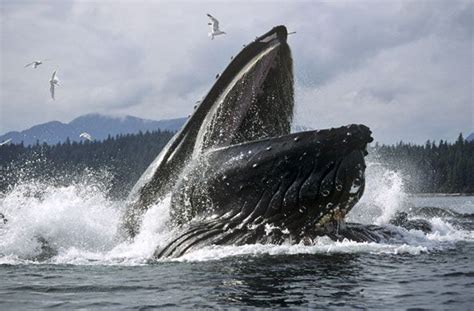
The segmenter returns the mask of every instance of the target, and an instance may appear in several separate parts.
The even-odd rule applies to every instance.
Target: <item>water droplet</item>
[[[328,209],[332,208],[334,205],[334,204],[330,202],[330,203],[327,204],[326,207]]]
[[[336,190],[338,191],[342,191],[342,187],[343,189],[342,185],[338,184],[337,186],[336,184]]]
[[[323,190],[321,193],[324,197],[328,196],[330,192],[327,190]]]
[[[265,149],[268,151],[272,150],[272,146],[271,148],[270,146]]]
[[[296,142],[297,142],[301,139],[299,137],[295,137],[294,140]]]
[[[351,136],[353,134],[349,132],[346,133],[347,136]]]
[[[258,163],[257,165],[256,163],[251,166],[254,168],[258,167]]]

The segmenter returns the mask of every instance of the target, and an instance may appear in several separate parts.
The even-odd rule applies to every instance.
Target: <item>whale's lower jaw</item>
[[[189,170],[175,190],[172,198],[173,226],[180,228],[181,233],[164,248],[156,251],[155,257],[178,257],[191,250],[208,245],[238,245],[260,243],[265,244],[304,243],[322,235],[338,236],[335,232],[344,226],[344,217],[358,201],[364,191],[364,159],[366,144],[372,140],[369,129],[361,124],[335,129],[300,133],[233,146],[212,151],[206,157],[204,162],[197,163]]]

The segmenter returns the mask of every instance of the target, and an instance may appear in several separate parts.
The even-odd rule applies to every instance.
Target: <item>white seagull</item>
[[[56,75],[56,69],[53,73],[51,78],[49,82],[50,82],[50,90],[51,96],[54,101],[55,98],[55,87],[60,85],[59,82],[59,80]]]
[[[33,67],[35,70],[39,65],[43,64],[43,62],[48,60],[50,59],[45,59],[43,60],[37,60],[27,64],[24,67],[34,66]]]
[[[225,32],[220,30],[219,27],[219,21],[211,15],[209,14],[206,15],[209,17],[210,21],[208,24],[210,27],[209,38],[210,36],[212,41],[213,40],[215,36],[226,34]]]
[[[6,145],[10,143],[12,141],[11,137],[10,139],[8,139],[4,141],[1,143],[0,142],[0,146]]]
[[[80,134],[79,137],[80,137],[87,140],[92,141],[93,141],[93,140],[92,136],[88,133],[86,132],[84,132]]]

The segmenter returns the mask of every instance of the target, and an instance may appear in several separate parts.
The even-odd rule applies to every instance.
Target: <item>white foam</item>
[[[133,241],[124,241],[117,243],[112,249],[105,251],[95,251],[87,249],[80,249],[72,247],[60,253],[51,260],[52,263],[59,264],[92,265],[96,264],[105,265],[142,265],[147,264],[156,249],[160,247],[164,247],[172,234],[168,227],[170,198],[168,197],[153,206],[144,214],[140,232]]]
[[[129,261],[145,261],[152,257],[156,249],[160,247],[164,247],[171,236],[173,232],[169,230],[168,222],[170,217],[170,197],[167,197],[161,202],[153,206],[147,211],[143,217],[143,221],[141,226],[141,230],[132,242],[124,242],[116,246],[109,254],[111,256],[128,260]]]
[[[448,223],[444,221],[441,218],[437,217],[435,218],[429,219],[433,229],[432,233],[427,234],[426,237],[428,240],[442,242],[447,242],[470,241],[474,241],[474,231],[461,230]]]
[[[417,255],[423,252],[427,252],[429,248],[422,246],[404,244],[400,245],[366,242],[362,243],[346,240],[339,242],[332,241],[327,237],[321,237],[315,241],[314,245],[308,246],[300,244],[296,245],[287,245],[257,244],[238,246],[209,246],[186,254],[180,258],[172,259],[174,261],[199,261],[218,260],[226,257],[248,255],[246,256],[275,255],[315,254],[359,253],[382,254],[400,254],[405,253]]]
[[[66,249],[73,247],[95,251],[111,249],[114,245],[120,214],[117,202],[109,201],[96,187],[72,185],[65,187],[54,187],[37,184],[30,184],[17,187],[0,201],[0,210],[8,219],[7,224],[1,226],[0,252],[1,256],[17,255],[21,258],[30,258],[39,255],[41,244],[37,238],[46,240],[52,248],[60,252]]]
[[[403,237],[404,243],[391,244],[387,243],[363,242],[357,242],[348,240],[338,241],[334,241],[327,237],[321,237],[315,240],[313,244],[309,246],[300,244],[296,245],[285,244],[287,245],[258,244],[238,246],[209,246],[190,252],[179,258],[171,259],[172,261],[202,261],[219,260],[228,257],[237,256],[284,255],[309,254],[363,253],[384,255],[389,254],[404,254],[417,255],[424,253],[435,251],[440,251],[453,248],[456,242],[463,241],[469,241],[474,242],[474,231],[459,230],[441,219],[437,218],[432,220],[433,232],[428,234],[418,230],[407,230],[399,227],[389,226],[392,230],[398,231]],[[166,261],[170,259],[163,259]]]
[[[0,200],[0,210],[8,219],[8,223],[4,225],[0,224],[0,264],[28,264],[37,263],[33,258],[41,253],[41,244],[37,237],[43,238],[56,253],[45,262],[51,264],[104,265],[147,265],[157,247],[164,247],[174,233],[169,229],[170,211],[170,197],[150,208],[143,217],[142,229],[133,241],[121,241],[118,235],[123,208],[123,202],[118,202],[108,199],[99,183],[92,180],[79,184],[57,187],[36,183],[30,183],[18,186],[13,189]],[[225,257],[247,255],[253,256],[266,255],[319,254],[354,253],[387,254],[398,254],[405,253],[415,255],[425,252],[449,248],[459,241],[474,241],[474,232],[470,231],[460,230],[439,218],[429,219],[433,227],[433,232],[428,234],[415,230],[408,231],[400,228],[396,228],[405,239],[397,244],[381,243],[360,243],[349,241],[335,242],[325,237],[317,239],[312,246],[298,245],[274,245],[210,246],[191,252],[176,260],[181,261],[194,261],[217,260]],[[402,205],[404,198],[403,188],[397,176],[380,167],[369,165],[366,195],[363,200],[362,218],[365,222],[378,221],[383,224],[387,216],[392,214]],[[370,210],[370,206],[377,208],[375,214]]]

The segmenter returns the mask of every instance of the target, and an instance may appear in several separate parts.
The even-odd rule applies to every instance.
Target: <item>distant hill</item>
[[[106,139],[109,135],[114,136],[121,134],[125,134],[159,130],[178,131],[187,119],[181,118],[157,121],[138,118],[133,116],[119,117],[114,117],[97,114],[88,114],[79,117],[66,124],[58,121],[53,121],[34,126],[24,131],[13,131],[0,136],[0,143],[10,139],[12,144],[17,144],[23,141],[24,145],[31,145],[39,141],[39,143],[56,144],[59,142],[65,142],[68,138],[72,141],[81,141],[79,135],[83,132],[87,132],[96,140],[101,140]]]
[[[474,141],[474,132],[470,134],[466,139],[468,141]]]

